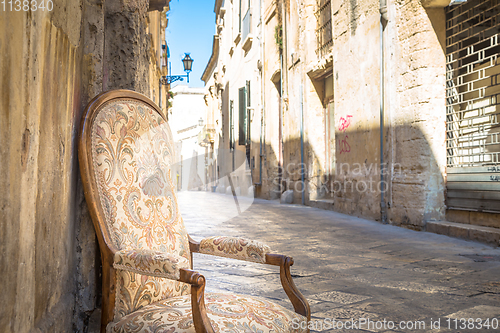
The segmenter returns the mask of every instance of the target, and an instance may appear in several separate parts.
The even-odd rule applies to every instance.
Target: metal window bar
[[[447,166],[451,168],[456,167],[476,167],[500,164],[500,143],[499,139],[500,129],[500,64],[498,58],[500,50],[500,0],[473,0],[458,6],[449,7],[446,11],[446,122],[446,130]]]
[[[316,29],[317,43],[317,47],[316,52],[318,57],[322,57],[326,55],[330,50],[331,46],[333,45],[332,30],[332,21],[331,4],[331,0],[318,0],[317,3],[318,10],[315,13],[318,24],[318,28]]]

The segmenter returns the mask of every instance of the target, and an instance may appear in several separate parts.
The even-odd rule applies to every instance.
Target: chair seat
[[[206,310],[215,332],[245,333],[249,332],[256,333],[306,332],[306,329],[301,329],[305,324],[300,325],[306,318],[281,306],[262,298],[244,295],[240,295],[216,293],[205,293]],[[107,328],[108,333],[195,333],[192,316],[191,301],[191,295],[175,297],[148,305],[125,316],[118,322],[109,324]]]

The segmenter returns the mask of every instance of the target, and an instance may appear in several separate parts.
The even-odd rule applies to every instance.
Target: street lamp
[[[188,78],[187,79],[188,84],[189,82],[189,73],[191,72],[192,68],[192,64],[194,60],[190,57],[189,53],[185,53],[185,57],[182,59],[184,70],[187,74],[185,75],[172,75],[162,76],[160,80],[160,82],[164,85],[168,85],[178,80],[183,81],[184,77]]]

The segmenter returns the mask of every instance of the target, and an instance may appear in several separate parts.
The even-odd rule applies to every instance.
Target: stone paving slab
[[[276,252],[293,256],[295,261],[292,272],[296,284],[310,302],[313,319],[321,321],[325,318],[350,319],[368,318],[374,321],[421,321],[427,325],[422,329],[378,329],[374,327],[348,330],[324,329],[317,331],[326,332],[473,332],[479,330],[452,330],[443,326],[445,319],[460,316],[475,318],[500,318],[500,261],[480,258],[493,258],[500,255],[500,250],[483,244],[430,233],[413,231],[342,214],[299,205],[283,205],[278,202],[255,199],[253,203],[245,202],[247,209],[237,216],[232,197],[223,194],[200,192],[180,192],[179,197],[180,209],[190,235],[198,240],[204,237],[221,235],[240,236],[265,242]],[[194,254],[194,268],[207,276],[207,291],[226,291],[267,297],[288,308],[293,309],[280,285],[278,267]],[[430,327],[430,321],[441,317],[441,328]]]

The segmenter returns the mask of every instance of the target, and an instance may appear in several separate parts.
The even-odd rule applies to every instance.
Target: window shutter
[[[230,101],[229,126],[229,147],[230,149],[234,149],[234,105],[234,101],[232,100]]]
[[[246,89],[247,88],[243,87],[239,89],[239,125],[238,123],[239,131],[239,145],[244,145],[246,144],[247,132],[247,119],[246,96]]]
[[[500,65],[497,58],[500,51],[500,45],[497,34],[498,24],[498,14],[500,10],[500,3],[483,0],[446,7],[446,56],[447,62],[446,67],[447,87],[446,94],[447,140],[447,193],[446,204],[448,209],[476,211],[495,213],[500,212],[500,143],[499,136],[500,121],[498,110],[500,83]]]

